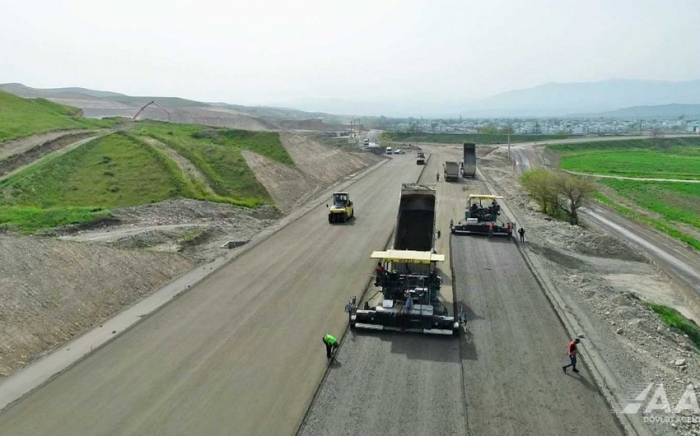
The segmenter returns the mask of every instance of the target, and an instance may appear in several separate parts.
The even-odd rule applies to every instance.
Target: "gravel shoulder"
[[[192,262],[177,254],[166,254],[132,250],[124,250],[45,238],[0,236],[0,377],[4,377],[44,355],[69,340],[98,325],[107,318],[193,267]]]

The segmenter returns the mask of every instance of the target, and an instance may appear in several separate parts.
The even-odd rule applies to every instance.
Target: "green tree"
[[[562,211],[568,216],[569,222],[573,225],[579,225],[578,211],[595,191],[595,186],[592,180],[586,177],[567,174],[563,174],[555,180],[555,189],[558,196],[564,199],[559,206]]]
[[[573,225],[579,225],[578,211],[595,191],[595,184],[588,178],[549,170],[542,168],[526,171],[521,177],[521,184],[530,195],[540,206],[543,212],[556,218],[566,218]]]

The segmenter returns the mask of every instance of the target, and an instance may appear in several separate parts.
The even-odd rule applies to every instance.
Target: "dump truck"
[[[444,172],[444,180],[449,182],[452,181],[458,181],[459,177],[459,163],[451,161],[446,161],[443,166]]]
[[[463,159],[461,163],[461,172],[463,178],[476,178],[476,144],[472,143],[463,143]]]
[[[329,209],[328,218],[329,223],[343,223],[354,217],[354,206],[347,192],[337,192],[332,194],[332,201],[330,205],[328,204],[325,206]]]
[[[472,194],[468,197],[464,215],[464,219],[455,224],[451,220],[450,227],[451,233],[456,235],[465,234],[477,234],[491,236],[506,236],[510,238],[513,232],[514,226],[512,222],[506,221],[501,218],[501,208],[497,201],[504,197],[491,195]]]
[[[388,250],[378,250],[371,253],[370,258],[377,260],[378,264],[376,271],[375,284],[380,289],[381,297],[372,307],[369,301],[365,302],[360,310],[355,297],[346,305],[351,328],[419,332],[428,334],[449,335],[457,334],[459,325],[439,298],[441,279],[438,272],[437,264],[445,261],[445,255],[434,252],[436,196],[434,187],[415,184],[403,184],[401,192],[393,246]]]
[[[424,165],[426,164],[426,160],[424,152],[419,152],[417,153],[416,164],[419,165]]]

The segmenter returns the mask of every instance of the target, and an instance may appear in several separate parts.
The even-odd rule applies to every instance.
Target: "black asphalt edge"
[[[651,436],[652,434],[647,426],[635,415],[612,413],[612,412],[620,402],[618,398],[610,387],[608,381],[614,378],[606,363],[597,350],[593,343],[589,343],[586,347],[590,358],[578,357],[585,362],[595,382],[615,421],[622,431],[627,435]],[[534,264],[526,250],[519,241],[518,237],[513,237],[514,241],[527,266],[556,314],[561,324],[572,338],[577,336],[582,330],[575,318],[564,309],[566,305],[549,281]],[[495,191],[488,180],[481,171],[477,169],[478,176],[484,183],[487,189],[492,195],[496,195]],[[508,209],[509,213],[515,223],[519,228],[520,224],[512,210]]]
[[[320,393],[322,387],[329,375],[331,367],[330,363],[326,368],[322,377],[319,381],[314,392],[314,394],[306,409],[304,415],[298,425],[294,435],[300,436],[307,422],[308,417]],[[374,280],[370,273],[370,277],[359,295],[358,304],[363,300]],[[335,355],[336,356],[340,353],[346,336],[350,329],[349,321],[348,325],[345,329],[339,341],[339,345]],[[417,181],[419,182],[426,168],[431,155],[429,154],[426,158],[425,164],[418,175]],[[395,230],[395,225],[390,234],[383,247],[386,249],[392,241]]]
[[[466,387],[465,380],[464,367],[462,353],[463,350],[462,345],[462,341],[467,339],[463,334],[457,334],[458,350],[460,358],[460,387],[465,418],[465,423],[464,434],[469,435],[469,423],[467,405]],[[453,264],[453,248],[452,244],[453,236],[451,232],[448,234],[449,240],[450,268],[451,274],[453,297],[453,313],[456,321],[457,319],[458,310],[457,289],[457,281]]]
[[[196,286],[204,282],[220,269],[228,265],[256,246],[265,241],[278,232],[306,215],[323,203],[326,193],[334,190],[341,186],[344,189],[356,183],[387,162],[389,160],[383,160],[354,176],[351,180],[342,180],[330,186],[317,198],[310,201],[296,212],[298,214],[293,213],[282,219],[282,223],[265,233],[269,228],[262,231],[257,235],[262,235],[258,239],[247,244],[215,269],[211,269],[206,275],[188,285],[164,303],[153,310],[140,316],[137,321],[112,336],[60,370],[51,375],[48,379],[24,393],[1,409],[0,413],[5,412],[27,396],[49,384],[56,378],[65,372],[71,369],[106,346],[163,309]],[[119,311],[103,321],[103,324],[115,317],[120,313],[137,305],[148,296],[135,302]],[[83,334],[46,355],[42,359],[47,357],[63,348],[98,327],[94,327]],[[194,270],[193,269],[173,279],[161,289],[178,280]],[[10,379],[11,375],[4,380]]]

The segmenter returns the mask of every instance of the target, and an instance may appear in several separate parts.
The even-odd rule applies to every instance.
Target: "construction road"
[[[488,239],[477,236],[449,236],[449,219],[457,221],[463,214],[466,196],[470,193],[488,193],[481,181],[459,179],[458,183],[437,182],[438,208],[438,228],[443,235],[436,244],[437,252],[448,254],[450,241],[455,278],[450,278],[449,267],[443,267],[443,283],[451,290],[468,315],[467,330],[458,338],[425,336],[387,332],[349,331],[337,357],[338,364],[332,367],[300,430],[303,435],[327,434],[452,435],[615,435],[621,431],[585,367],[580,364],[580,375],[564,375],[561,368],[566,359],[567,334],[514,243],[505,239]],[[421,182],[433,184],[444,160],[461,160],[459,147],[428,147],[431,157]]]
[[[349,298],[362,292],[373,269],[369,253],[387,241],[393,228],[401,183],[415,181],[421,170],[410,155],[396,157],[348,188],[357,210],[357,218],[344,225],[328,225],[326,207],[320,206],[214,273],[198,285],[42,387],[0,413],[1,435],[206,435],[275,435],[294,434],[303,417],[327,366],[322,336],[326,331],[340,336],[348,323],[343,308]]]

